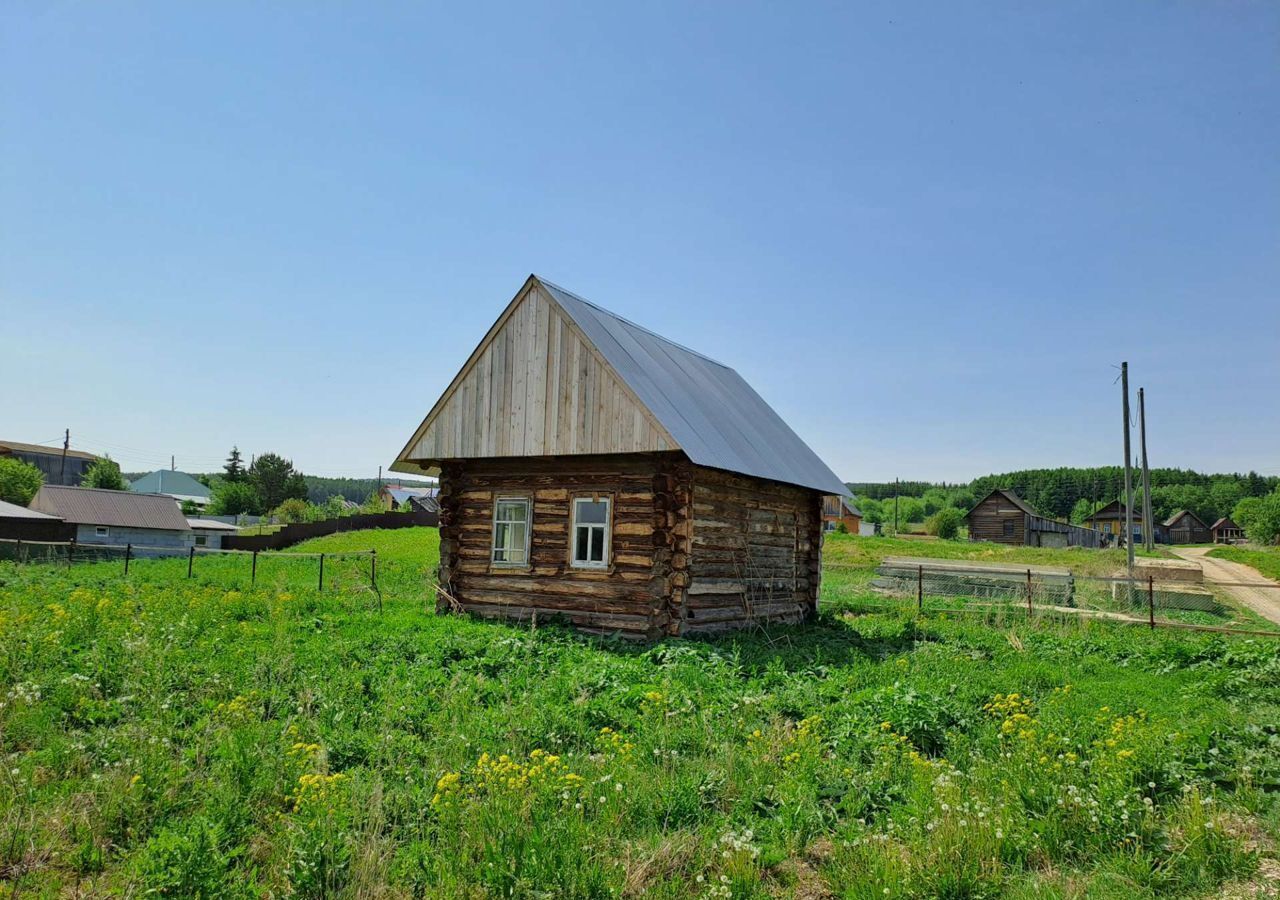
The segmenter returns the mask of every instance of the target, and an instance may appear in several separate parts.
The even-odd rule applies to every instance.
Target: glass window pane
[[[604,558],[604,532],[603,528],[596,528],[591,530],[591,551],[590,560],[594,562],[602,562]]]
[[[576,514],[576,521],[581,524],[603,524],[607,522],[607,513],[608,505],[607,501],[593,501],[586,499],[577,501]]]
[[[574,557],[575,561],[587,561],[588,536],[588,529],[584,527],[580,527],[575,530],[575,548]]]
[[[499,521],[524,521],[527,517],[527,503],[524,501],[499,501],[497,508],[496,519]]]

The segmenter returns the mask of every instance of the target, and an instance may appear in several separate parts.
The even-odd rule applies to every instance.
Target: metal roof
[[[130,484],[131,490],[141,493],[156,493],[185,498],[199,498],[207,501],[212,497],[209,488],[187,473],[178,471],[160,469],[145,475]]]
[[[0,440],[0,455],[7,451],[14,451],[55,456],[60,456],[64,453],[61,446],[50,446],[5,440]],[[81,450],[68,449],[65,454],[69,457],[92,460],[99,459],[96,455]]]
[[[191,530],[173,497],[162,494],[143,494],[132,492],[45,484],[39,491],[31,503],[31,509],[60,517],[69,523],[183,531]]]
[[[1180,519],[1185,516],[1189,516],[1194,519],[1202,528],[1206,527],[1201,519],[1190,511],[1185,509],[1182,509],[1172,515],[1161,524],[1165,527],[1171,527]]]
[[[238,527],[234,525],[214,519],[210,519],[195,517],[187,517],[186,521],[191,529],[196,530],[231,531],[238,531]]]
[[[733,369],[607,311],[565,289],[541,278],[537,279],[695,464],[815,489],[831,495],[849,496],[848,488],[745,381]]]
[[[0,519],[30,519],[54,521],[59,520],[58,516],[50,515],[21,506],[4,501],[0,501]]]

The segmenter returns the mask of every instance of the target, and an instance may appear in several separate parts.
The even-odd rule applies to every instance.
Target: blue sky
[[[533,9],[486,4],[85,4],[7,3],[0,12],[0,438],[48,441],[70,426],[76,446],[110,452],[129,468],[214,468],[233,442],[247,452],[278,451],[313,473],[367,475],[386,465],[531,270],[629,318],[735,366],[845,480],[962,479],[1007,468],[1121,463],[1118,362],[1130,360],[1134,387],[1147,386],[1152,464],[1280,473],[1280,11],[1277,3],[555,4]]]

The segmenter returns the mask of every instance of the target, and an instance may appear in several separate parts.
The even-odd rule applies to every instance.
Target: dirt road
[[[1262,576],[1253,568],[1240,564],[1207,556],[1208,547],[1172,549],[1178,557],[1201,565],[1205,581],[1222,585],[1221,589],[1242,605],[1272,622],[1280,624],[1280,585]],[[1249,585],[1260,585],[1256,589]]]

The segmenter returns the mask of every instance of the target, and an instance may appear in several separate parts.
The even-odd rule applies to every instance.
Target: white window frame
[[[532,498],[526,495],[503,495],[495,497],[492,518],[490,563],[491,567],[510,568],[528,568],[531,564]],[[524,525],[524,533],[523,560],[517,561],[496,559],[500,549],[497,544],[499,519],[498,514],[499,507],[505,503],[523,503],[525,510],[524,520],[510,519],[502,519],[501,524],[515,524],[520,523]]]
[[[194,534],[194,545],[198,547],[205,547],[208,543],[208,535],[204,534]]]
[[[605,570],[609,569],[611,556],[612,506],[612,496],[606,494],[590,495],[576,495],[572,499],[572,507],[569,554],[571,567],[576,569]],[[578,536],[579,527],[591,530],[599,529],[603,532],[602,557],[601,561],[581,560],[577,558]],[[606,506],[605,519],[603,523],[578,523],[579,503],[590,503],[603,502]],[[591,541],[588,537],[587,548],[590,555]]]
[[[95,537],[110,537],[110,530],[109,526],[95,526]]]

